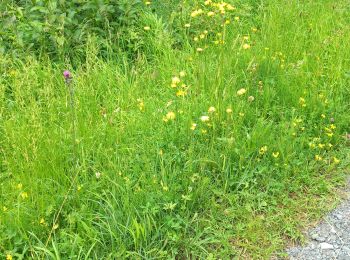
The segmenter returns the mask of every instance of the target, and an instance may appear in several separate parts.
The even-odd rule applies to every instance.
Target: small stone
[[[320,247],[322,250],[333,249],[334,248],[333,245],[329,244],[330,243],[322,242],[324,243],[320,243]]]
[[[325,240],[325,238],[321,236],[317,235],[319,234],[314,234],[310,237],[314,240],[320,242],[324,242]]]
[[[341,219],[343,218],[341,214],[335,214],[334,216],[336,217],[334,218]]]

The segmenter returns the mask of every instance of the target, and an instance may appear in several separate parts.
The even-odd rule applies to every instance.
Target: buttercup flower
[[[215,107],[211,106],[210,108],[209,106],[208,112],[210,113],[214,113],[216,111]]]
[[[265,154],[266,153],[268,149],[267,146],[264,146],[260,148],[259,153],[261,155]]]
[[[279,156],[279,152],[273,152],[272,155],[274,158],[278,158]]]
[[[245,50],[250,48],[251,46],[249,44],[245,43],[243,46],[243,50],[244,48]]]
[[[176,116],[177,115],[173,112],[172,111],[168,112],[163,118],[163,121],[166,122],[170,121],[171,120],[175,120]]]

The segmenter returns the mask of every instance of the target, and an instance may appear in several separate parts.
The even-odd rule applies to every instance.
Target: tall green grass
[[[219,28],[225,44],[214,44],[217,31],[208,17],[196,24],[196,18],[190,18],[190,7],[180,15],[182,23],[190,22],[195,27],[177,27],[184,40],[178,47],[173,31],[157,17],[150,15],[141,26],[150,26],[150,31],[142,30],[145,49],[130,62],[126,53],[107,60],[99,58],[99,43],[91,39],[86,47],[86,61],[78,67],[29,57],[20,61],[2,57],[0,89],[0,179],[0,255],[18,258],[72,259],[173,258],[266,258],[281,251],[288,242],[302,239],[301,229],[333,204],[335,188],[343,181],[349,160],[349,150],[345,135],[349,130],[350,67],[348,7],[346,1],[270,1],[256,5],[238,4],[229,24]],[[63,69],[72,69],[76,116],[76,161],[73,156],[72,137],[72,117],[69,104],[69,92],[62,76]],[[194,41],[195,37],[210,29],[204,40]],[[76,172],[78,177],[73,189],[69,189]],[[57,224],[53,219],[62,205]],[[48,241],[50,230],[54,233]]]

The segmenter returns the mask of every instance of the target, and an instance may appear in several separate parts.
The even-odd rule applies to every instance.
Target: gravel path
[[[339,206],[339,207],[326,216],[322,222],[314,228],[309,231],[309,242],[304,246],[287,249],[287,252],[291,260],[330,260],[328,259],[350,260],[350,197]],[[350,181],[348,186],[347,184],[346,192],[350,194]]]

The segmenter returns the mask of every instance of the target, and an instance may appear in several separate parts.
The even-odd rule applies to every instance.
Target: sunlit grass
[[[349,71],[350,59],[349,44],[350,32],[345,1],[307,1],[302,4],[296,2],[269,1],[268,5],[255,9],[239,3],[233,13],[221,20],[220,7],[188,5],[181,15],[181,37],[185,37],[181,47],[174,44],[172,31],[153,16],[146,18],[141,28],[147,47],[132,63],[121,57],[116,60],[103,60],[98,57],[98,44],[92,40],[87,49],[86,63],[73,68],[66,64],[55,64],[49,61],[26,58],[21,62],[4,56],[1,62],[0,101],[0,190],[0,256],[73,259],[168,258],[267,258],[282,250],[287,243],[301,238],[301,229],[333,205],[335,188],[342,183],[349,160],[348,140],[344,137],[349,130]],[[68,90],[61,73],[66,69],[72,70],[76,115],[76,160],[73,155],[72,136],[72,119]],[[62,211],[56,224],[53,219],[62,205]],[[76,172],[78,176],[71,191],[70,186]],[[209,14],[211,7],[218,11],[215,15]],[[48,241],[51,228],[54,233]]]

